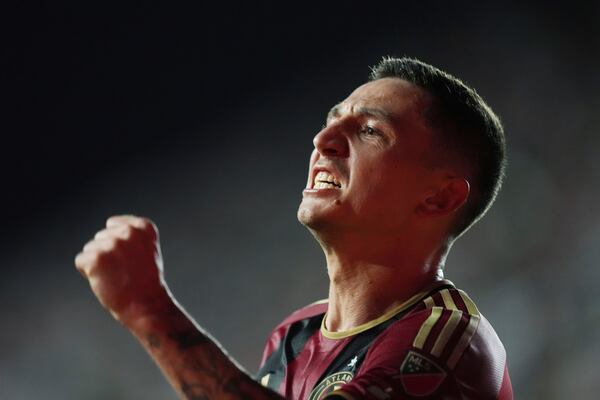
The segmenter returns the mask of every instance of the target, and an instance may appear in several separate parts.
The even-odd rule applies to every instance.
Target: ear
[[[434,192],[427,196],[418,207],[420,214],[449,214],[454,212],[460,208],[467,200],[470,192],[470,186],[468,181],[463,178],[453,178],[455,177],[446,179],[436,192]]]

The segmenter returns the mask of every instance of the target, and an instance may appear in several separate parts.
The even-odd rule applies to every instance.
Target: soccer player
[[[220,346],[196,324],[175,301],[162,277],[162,266],[157,229],[149,220],[133,216],[113,216],[76,257],[76,266],[88,280],[95,295],[110,313],[136,336],[183,399],[195,399],[399,399],[513,399],[504,346],[468,295],[443,278],[445,259],[455,240],[483,216],[496,198],[505,170],[505,134],[497,117],[476,92],[442,70],[413,59],[384,58],[372,71],[371,78],[328,112],[326,124],[315,137],[306,186],[297,216],[321,245],[326,259],[330,281],[329,298],[294,312],[272,331],[265,350],[260,370],[255,380],[230,358]]]

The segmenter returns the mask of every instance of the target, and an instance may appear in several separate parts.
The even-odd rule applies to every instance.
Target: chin
[[[324,223],[324,216],[319,213],[314,209],[303,204],[300,204],[297,214],[297,218],[300,223],[306,227],[310,229],[316,229]]]
[[[308,227],[310,226],[311,222],[314,218],[314,214],[313,210],[309,209],[301,204],[298,209],[297,214],[297,218],[300,223]]]
[[[317,209],[301,204],[297,213],[297,220],[314,234],[317,232],[322,232],[326,231],[334,225],[334,216],[329,212],[330,210]]]

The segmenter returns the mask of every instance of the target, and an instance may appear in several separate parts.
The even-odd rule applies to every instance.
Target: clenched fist
[[[89,282],[92,290],[102,305],[109,310],[114,317],[126,325],[133,318],[160,310],[170,298],[163,280],[162,261],[157,230],[154,224],[147,219],[133,216],[115,216],[107,219],[106,228],[96,233],[95,237],[84,246],[82,252],[76,256],[75,263],[77,268]]]

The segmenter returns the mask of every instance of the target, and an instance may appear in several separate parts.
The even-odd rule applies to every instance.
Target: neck
[[[435,282],[442,279],[442,270],[448,246],[431,248],[423,245],[424,241],[413,238],[399,238],[379,237],[367,238],[363,235],[341,234],[337,233],[334,240],[328,240],[319,235],[318,239],[325,253],[330,280],[328,313],[325,323],[329,331],[344,331],[365,323],[382,315],[389,310],[399,305]]]

